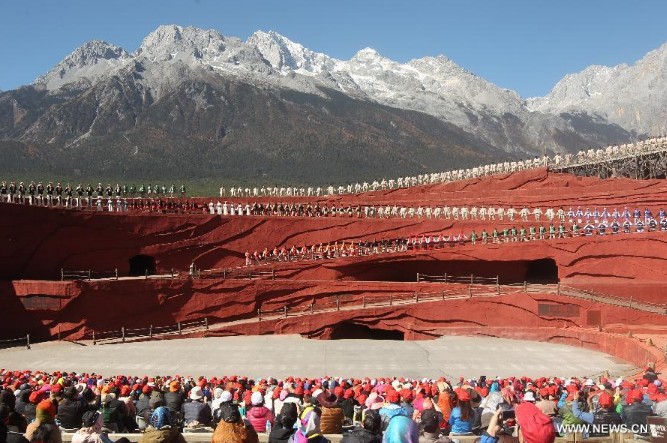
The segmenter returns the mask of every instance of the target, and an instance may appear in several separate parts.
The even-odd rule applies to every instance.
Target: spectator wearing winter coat
[[[190,401],[183,403],[181,411],[183,416],[184,423],[186,427],[209,426],[211,425],[212,417],[212,413],[211,409],[206,401],[202,388],[198,386],[191,389],[189,396]]]
[[[398,415],[391,418],[388,425],[383,435],[383,443],[418,443],[419,439],[419,427],[417,423],[406,416]]]
[[[221,403],[224,401],[230,401],[231,399],[231,394],[227,391],[226,391],[219,387],[218,387],[214,389],[213,394],[213,398],[211,404],[211,410],[214,411],[219,408]],[[230,397],[223,401],[222,397],[225,392],[228,394],[224,396],[226,397],[228,396]]]
[[[211,443],[258,443],[258,435],[252,426],[244,424],[238,407],[229,402],[221,403],[220,411],[221,415],[221,420],[217,425],[212,437]]]
[[[146,426],[150,419],[150,415],[152,414],[153,410],[150,405],[150,400],[151,388],[147,385],[142,387],[142,391],[139,397],[135,406],[136,412],[136,421],[138,426],[141,431],[145,430]]]
[[[450,439],[440,434],[439,423],[440,425],[440,415],[433,409],[425,409],[421,415],[421,423],[422,433],[419,438],[419,443],[451,443]]]
[[[246,411],[246,416],[252,426],[257,433],[266,432],[266,426],[267,420],[273,427],[274,421],[274,415],[264,404],[264,397],[261,392],[257,391],[252,393],[251,398],[251,407]]]
[[[622,414],[623,421],[628,428],[643,426],[646,432],[636,432],[641,435],[648,435],[647,417],[655,415],[654,414],[651,407],[643,402],[643,394],[641,390],[635,389],[628,392],[626,396],[626,404],[622,410]]]
[[[170,409],[164,406],[160,406],[152,414],[150,418],[150,425],[140,438],[138,443],[186,443],[186,440],[175,425]]]
[[[27,385],[23,385],[20,390],[19,394],[16,398],[15,410],[16,412],[25,416],[25,408],[29,402],[29,398],[31,391]]]
[[[36,407],[36,420],[28,425],[24,437],[30,441],[39,441],[45,443],[62,443],[61,430],[55,422],[56,407],[50,399],[44,399]]]
[[[321,412],[319,408],[307,405],[301,413],[298,421],[297,422],[298,428],[290,440],[291,443],[330,443],[330,441],[323,436],[323,433],[320,427],[320,416]]]
[[[343,399],[340,403],[342,409],[345,417],[345,424],[352,424],[354,420],[354,412],[355,406],[359,406],[358,401],[354,397],[354,391],[350,388],[344,391]]]
[[[74,386],[66,387],[63,393],[63,399],[59,402],[58,407],[57,417],[60,427],[67,429],[78,429],[81,425],[83,416],[86,411],[95,410],[97,407],[89,405],[85,400],[79,398],[78,392]]]
[[[7,409],[8,415],[6,419],[6,424],[9,430],[21,433],[25,433],[28,423],[24,416],[16,411],[16,405],[17,399],[13,391],[8,390],[0,392],[0,405],[4,405]]]
[[[325,390],[316,397],[317,402],[320,406],[321,414],[319,419],[320,423],[320,427],[323,434],[342,434],[342,428],[345,418],[342,408],[339,406],[337,397],[330,390]]]
[[[116,398],[116,393],[108,393],[102,402],[101,411],[105,428],[112,432],[123,432],[125,429],[124,420],[126,416],[126,411],[125,404]]]
[[[382,443],[382,419],[377,410],[366,409],[362,413],[362,427],[358,427],[353,429],[348,432],[344,433],[341,443]]]
[[[386,430],[390,420],[394,417],[399,415],[408,417],[407,412],[400,404],[400,394],[394,390],[389,390],[385,395],[386,405],[379,410],[379,413],[382,418],[383,430]]]
[[[623,421],[622,417],[615,411],[614,407],[613,398],[605,392],[598,395],[598,404],[600,409],[594,412],[585,412],[580,410],[579,402],[577,401],[579,398],[579,391],[574,394],[575,401],[573,403],[573,414],[581,420],[589,424],[598,424],[621,425]],[[590,409],[592,409],[591,395],[589,398]],[[596,434],[595,436],[609,435],[607,434]]]
[[[101,414],[96,411],[88,411],[83,414],[81,426],[72,437],[71,442],[74,443],[130,443],[129,439],[123,437],[115,441],[112,440],[102,432],[103,423]]]
[[[28,402],[25,406],[23,414],[25,417],[28,423],[34,422],[36,418],[36,410],[37,404],[41,402],[43,399],[48,398],[48,392],[41,390],[36,390],[31,392],[28,399]]]
[[[181,391],[181,387],[180,382],[176,381],[172,381],[169,386],[169,391],[164,394],[164,400],[166,405],[170,410],[173,417],[176,417],[176,414],[180,413],[184,401],[184,397]]]
[[[654,406],[654,411],[657,416],[667,419],[667,393],[664,393],[657,396],[656,403]]]
[[[8,407],[4,404],[0,404],[0,442],[7,443],[28,443],[28,440],[24,436],[22,432],[18,432],[10,429],[7,424],[9,419],[10,411]]]
[[[284,403],[280,412],[276,417],[274,424],[269,435],[268,443],[287,443],[295,432],[294,424],[295,424],[298,418],[298,413],[296,403]]]
[[[412,391],[409,389],[404,389],[399,392],[401,399],[401,406],[406,412],[406,416],[411,417],[414,415],[415,408],[412,404],[414,397]]]

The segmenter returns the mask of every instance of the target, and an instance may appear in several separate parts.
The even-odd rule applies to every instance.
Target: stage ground
[[[175,374],[196,376],[245,375],[255,378],[273,376],[341,376],[358,377],[403,376],[413,378],[436,378],[444,375],[451,378],[480,376],[558,376],[563,377],[596,375],[607,369],[612,376],[622,375],[634,369],[632,365],[607,354],[574,347],[547,343],[491,338],[449,336],[430,341],[310,340],[297,336],[245,336],[241,337],[184,339],[101,345],[55,342],[34,344],[31,350],[17,348],[0,350],[0,367],[15,369],[78,371],[92,371],[106,375],[171,375]]]

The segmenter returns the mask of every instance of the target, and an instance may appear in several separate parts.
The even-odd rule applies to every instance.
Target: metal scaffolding
[[[638,150],[620,155],[615,155],[592,158],[577,158],[573,161],[558,165],[550,164],[549,169],[554,172],[570,173],[579,176],[593,176],[601,178],[622,177],[627,177],[635,179],[652,179],[667,178],[667,147],[661,146],[656,149],[645,151]]]

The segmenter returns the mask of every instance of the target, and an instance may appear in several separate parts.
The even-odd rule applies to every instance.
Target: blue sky
[[[580,71],[590,64],[615,65],[621,63],[634,63],[649,51],[667,42],[667,0],[414,0],[410,1],[382,0],[119,0],[0,0],[0,61],[0,89],[6,90],[30,83],[87,40],[99,39],[121,46],[132,53],[145,36],[161,24],[174,24],[216,29],[225,35],[246,38],[256,30],[274,30],[314,51],[322,52],[340,59],[349,59],[361,48],[372,47],[386,57],[403,62],[416,58],[443,54],[468,70],[502,87],[516,90],[524,97],[545,95],[564,74]]]

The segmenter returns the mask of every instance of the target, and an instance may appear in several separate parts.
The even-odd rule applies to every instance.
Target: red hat
[[[639,385],[642,387],[646,387],[649,386],[649,380],[644,378],[643,378],[639,381]]]
[[[355,394],[354,390],[350,388],[351,389],[347,389],[344,393],[344,398],[347,399],[353,398]]]
[[[607,409],[611,408],[613,405],[613,400],[611,396],[605,392],[604,392],[599,395],[598,400],[600,407]]]
[[[304,388],[300,386],[295,388],[294,393],[295,395],[300,396],[304,395]]]
[[[626,389],[633,389],[634,387],[634,385],[630,382],[628,380],[624,380],[621,384],[621,388]]]
[[[520,427],[520,431],[523,435],[524,441],[528,443],[553,443],[556,437],[555,430],[552,420],[537,408],[534,403],[528,402],[523,402],[515,406],[516,419]]]
[[[344,388],[341,386],[337,386],[334,390],[334,392],[335,396],[339,398],[343,396],[344,392]]]
[[[122,397],[126,397],[130,395],[131,389],[129,386],[125,385],[121,387],[120,396]]]
[[[413,394],[411,390],[407,389],[404,389],[400,391],[400,394],[404,402],[408,403],[412,402],[413,398]]]
[[[457,392],[458,398],[461,401],[470,401],[470,396],[467,390],[462,390]]]
[[[58,393],[62,392],[63,386],[60,384],[56,384],[51,387],[51,392],[58,394]]]
[[[29,398],[29,402],[35,404],[39,403],[40,401],[43,397],[44,396],[44,392],[38,391],[34,391],[30,394]]]
[[[152,392],[152,388],[150,386],[146,385],[142,387],[142,393],[146,395],[150,394]]]
[[[47,399],[40,401],[36,408],[37,411],[43,411],[47,413],[50,417],[55,417],[57,411],[55,406],[51,400]]]
[[[638,389],[634,389],[629,391],[626,396],[626,402],[628,405],[633,403],[635,402],[639,402],[643,400],[643,395],[642,391]]]
[[[386,392],[385,398],[387,402],[392,403],[398,403],[400,400],[400,396],[398,392],[394,390],[393,390]]]

